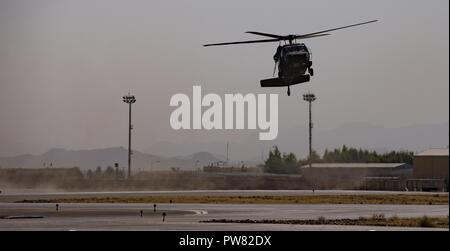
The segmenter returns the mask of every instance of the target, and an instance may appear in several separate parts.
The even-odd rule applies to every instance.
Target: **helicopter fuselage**
[[[309,82],[310,78],[313,74],[312,63],[311,59],[312,59],[311,53],[305,44],[301,43],[297,44],[289,44],[278,47],[274,56],[275,63],[278,64],[278,78],[273,78],[269,79],[261,80],[261,87],[288,87],[288,95],[290,95],[290,86],[302,83]]]
[[[311,58],[311,54],[309,50],[304,43],[299,44],[292,44],[281,46],[281,49],[277,49],[277,53],[279,53],[278,72],[278,77],[284,79],[286,85],[295,84],[295,79],[306,74],[306,71],[311,67],[312,63]],[[278,56],[276,55],[274,59]]]

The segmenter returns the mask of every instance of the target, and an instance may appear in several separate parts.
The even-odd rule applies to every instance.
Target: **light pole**
[[[129,92],[127,96],[123,96],[123,102],[127,103],[129,106],[129,130],[128,149],[128,178],[132,177],[131,176],[131,156],[132,152],[131,147],[131,130],[133,129],[133,125],[131,123],[131,118],[132,104],[136,102],[136,99],[134,95],[130,95],[130,93]]]
[[[312,130],[313,126],[312,119],[312,102],[316,100],[316,96],[315,95],[311,93],[306,93],[308,94],[303,94],[303,99],[308,102],[309,102],[309,160],[308,160],[310,169],[312,166]]]
[[[228,167],[229,157],[229,143],[227,142],[226,157],[226,164]]]

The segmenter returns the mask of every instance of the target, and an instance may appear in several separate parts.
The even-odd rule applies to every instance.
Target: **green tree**
[[[94,174],[91,169],[89,169],[86,174],[87,179],[92,179],[94,176]]]
[[[285,154],[283,155],[284,173],[292,174],[297,173],[298,173],[298,166],[299,168],[298,162],[296,156],[292,153],[288,153],[290,154]]]
[[[94,177],[97,178],[101,178],[102,176],[102,170],[101,166],[97,166],[96,171],[95,169]]]
[[[269,156],[267,160],[265,161],[264,170],[265,172],[270,173],[283,173],[284,171],[284,165],[282,155],[277,146],[274,146],[270,152],[269,151]]]
[[[65,176],[68,178],[79,179],[83,179],[84,176],[79,167],[74,167],[69,169],[65,172]]]
[[[308,156],[308,162],[310,157],[311,158],[311,162],[314,163],[318,163],[322,162],[322,159],[321,159],[319,154],[314,150],[312,150],[311,155],[312,156]]]
[[[115,177],[115,173],[114,169],[110,166],[108,166],[103,174],[103,177],[107,179],[114,179]]]

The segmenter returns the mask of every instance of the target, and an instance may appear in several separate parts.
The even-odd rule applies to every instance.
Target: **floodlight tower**
[[[309,160],[308,160],[310,169],[312,166],[312,130],[313,126],[312,119],[312,102],[316,100],[316,96],[315,95],[311,93],[306,93],[308,94],[303,94],[303,99],[308,102],[309,102]]]
[[[129,95],[123,96],[123,102],[127,103],[129,106],[129,130],[128,149],[128,178],[132,177],[131,176],[131,157],[132,153],[131,146],[131,132],[133,128],[133,126],[131,122],[131,118],[132,104],[136,102],[136,99],[134,95],[130,95],[130,93],[127,94]]]

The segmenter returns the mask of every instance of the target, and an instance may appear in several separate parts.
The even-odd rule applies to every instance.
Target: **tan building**
[[[331,178],[338,178],[343,177],[348,178],[379,177],[411,177],[412,171],[412,166],[408,164],[404,163],[313,163],[311,168],[307,165],[302,166],[300,169],[303,175],[320,177],[318,176],[325,176]]]
[[[375,190],[403,190],[405,186],[405,180],[412,177],[412,166],[406,163],[313,163],[311,168],[307,165],[301,166],[300,171],[301,175],[308,181],[312,181],[317,189],[352,189]]]
[[[449,175],[449,148],[445,149],[430,149],[415,155],[414,157],[413,170],[413,175],[415,179],[437,179],[444,180],[448,181]]]

